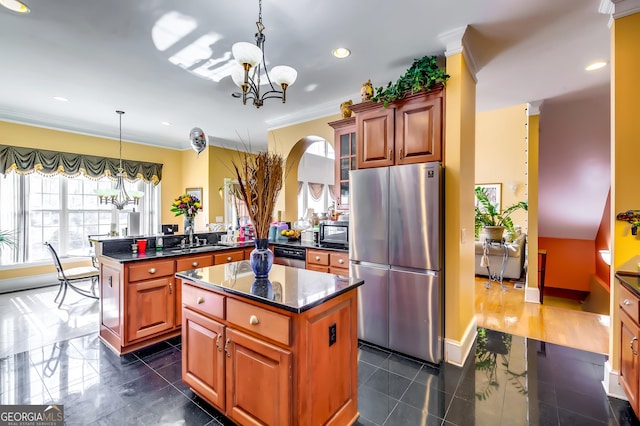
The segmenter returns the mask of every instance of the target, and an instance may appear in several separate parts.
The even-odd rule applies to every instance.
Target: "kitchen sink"
[[[206,252],[224,249],[228,247],[220,246],[216,244],[206,244],[208,245],[195,246],[197,247],[183,248],[178,247],[167,250],[172,253],[184,253],[186,254],[191,253]]]

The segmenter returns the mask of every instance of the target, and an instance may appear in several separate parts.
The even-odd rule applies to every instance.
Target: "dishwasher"
[[[274,254],[274,259],[273,263],[276,264],[294,267],[304,269],[306,268],[306,249],[302,248],[278,246],[276,245],[273,250]]]

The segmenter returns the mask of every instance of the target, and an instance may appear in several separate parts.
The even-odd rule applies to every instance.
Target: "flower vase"
[[[186,216],[185,214],[183,222],[183,232],[185,235],[188,231],[189,228],[193,233],[194,229],[195,221],[195,216]]]
[[[254,273],[256,278],[266,278],[272,266],[274,258],[274,254],[268,247],[268,238],[255,238],[255,249],[250,254],[250,264]]]

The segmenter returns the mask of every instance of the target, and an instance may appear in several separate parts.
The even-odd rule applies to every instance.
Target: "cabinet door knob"
[[[172,282],[169,282],[169,294],[172,294]]]
[[[337,261],[341,264],[344,264],[344,259],[339,259],[339,261]]]
[[[635,335],[630,342],[629,346],[634,356],[637,355],[638,355],[638,353],[633,347],[634,342],[638,340],[638,339]]]
[[[224,350],[226,354],[226,356],[230,358],[231,356],[231,355],[228,351],[228,346],[230,342],[230,340],[231,339],[227,338],[225,343]]]
[[[203,302],[205,301],[204,297],[200,296],[198,297],[197,298],[196,303],[199,304],[205,303]]]
[[[192,265],[194,268],[198,266],[199,264],[199,262],[195,261],[192,263]]]
[[[623,304],[624,305],[626,306],[631,305],[631,301],[628,299],[624,299]]]
[[[148,270],[149,274],[155,274],[157,271],[157,269],[155,268],[151,268]]]
[[[228,257],[227,258],[226,260],[229,262],[232,261],[232,257],[230,256]]]
[[[260,323],[260,321],[258,317],[254,315],[251,315],[250,320],[249,318],[249,323],[252,325],[256,325]]]
[[[222,348],[220,344],[220,341],[222,337],[221,333],[220,335],[219,333],[216,339],[216,347],[219,352],[222,352]]]
[[[315,256],[315,260],[318,261],[320,260],[320,256]]]

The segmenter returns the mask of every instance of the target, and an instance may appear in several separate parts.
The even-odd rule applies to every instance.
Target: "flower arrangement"
[[[257,154],[243,153],[239,161],[234,161],[233,165],[238,183],[240,195],[246,204],[249,216],[254,227],[256,238],[261,239],[267,239],[276,200],[283,185],[284,162],[281,155],[270,152],[261,152]]]
[[[188,217],[195,217],[198,212],[202,210],[202,206],[200,200],[196,196],[187,194],[183,194],[178,197],[174,199],[171,210],[177,216],[184,215]]]

